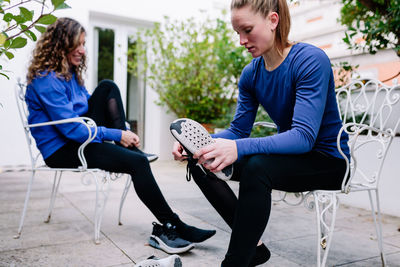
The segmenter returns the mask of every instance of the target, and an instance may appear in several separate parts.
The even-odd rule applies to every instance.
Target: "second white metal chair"
[[[333,191],[318,190],[307,192],[291,193],[279,192],[279,197],[273,201],[282,201],[290,205],[297,205],[304,204],[306,208],[316,211],[317,227],[317,267],[326,266],[329,251],[335,226],[336,214],[339,204],[338,195],[362,191],[368,192],[378,243],[382,266],[387,266],[383,246],[382,223],[379,199],[379,182],[388,150],[398,130],[400,120],[393,112],[395,105],[400,103],[400,85],[388,86],[376,80],[370,79],[360,79],[353,81],[347,85],[336,90],[338,106],[343,123],[337,137],[337,148],[346,161],[346,172],[343,179],[341,190]],[[342,132],[346,132],[349,136],[349,143],[351,160],[347,159],[341,148],[340,143]],[[375,161],[360,165],[361,155],[367,147],[375,153]],[[275,124],[268,122],[257,122],[254,124],[276,129]]]

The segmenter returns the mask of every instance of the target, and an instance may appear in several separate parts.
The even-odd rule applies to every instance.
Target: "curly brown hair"
[[[70,18],[60,18],[55,22],[48,26],[46,30],[39,39],[33,52],[31,63],[28,69],[27,79],[28,85],[37,76],[46,76],[50,71],[54,71],[58,77],[62,77],[68,81],[72,78],[72,74],[75,73],[79,84],[84,86],[83,73],[86,69],[86,55],[82,56],[81,64],[78,66],[71,65],[68,61],[68,54],[78,47],[81,34],[86,32],[81,24],[75,20]]]

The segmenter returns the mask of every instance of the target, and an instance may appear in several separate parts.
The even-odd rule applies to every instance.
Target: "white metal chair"
[[[347,166],[342,185],[341,190],[333,191],[318,190],[309,192],[292,193],[278,192],[279,197],[273,201],[282,201],[290,205],[299,205],[303,203],[307,209],[316,210],[317,226],[317,267],[326,266],[327,259],[335,225],[336,214],[339,204],[338,195],[361,191],[368,192],[378,243],[379,250],[382,262],[382,266],[386,266],[383,242],[379,196],[379,181],[381,177],[382,168],[389,148],[398,128],[400,121],[399,117],[393,116],[393,107],[400,102],[400,85],[395,85],[390,87],[374,79],[359,79],[352,82],[336,91],[337,101],[343,124],[337,137],[337,146],[341,155],[345,158]],[[374,147],[376,160],[372,163],[368,162],[367,166],[360,166],[359,155],[367,146]],[[346,158],[340,146],[340,138],[343,131],[349,135],[349,144],[351,156],[351,162]],[[277,128],[273,123],[265,122],[257,122],[253,125],[259,125],[271,128]]]
[[[96,197],[94,221],[94,243],[100,244],[100,230],[104,208],[108,198],[110,182],[121,176],[121,174],[117,174],[113,177],[111,173],[98,169],[88,168],[84,153],[85,147],[95,138],[97,131],[97,127],[93,134],[89,128],[96,127],[96,123],[91,118],[83,117],[73,118],[34,124],[28,124],[28,112],[25,100],[25,92],[26,88],[24,84],[18,81],[15,88],[15,95],[20,117],[25,134],[26,140],[28,144],[29,154],[31,161],[31,167],[26,170],[32,171],[27,190],[24,205],[17,234],[13,238],[19,238],[22,232],[23,225],[35,175],[37,171],[50,171],[55,172],[47,219],[45,221],[46,223],[50,222],[51,216],[59,186],[62,174],[65,172],[77,172],[82,174],[81,179],[82,183],[86,185],[91,184],[91,180],[88,175],[93,178],[96,186]],[[51,168],[45,165],[40,165],[41,154],[35,148],[35,142],[29,130],[34,127],[39,127],[49,125],[64,124],[67,123],[80,123],[86,127],[88,131],[88,139],[78,148],[78,156],[82,166],[75,168]],[[125,188],[120,205],[120,212],[119,219],[121,216],[121,212],[127,189]],[[130,177],[128,174],[127,181],[130,181]]]

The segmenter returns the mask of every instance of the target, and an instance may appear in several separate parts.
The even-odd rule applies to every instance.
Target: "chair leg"
[[[29,182],[25,198],[24,205],[22,213],[20,220],[20,222],[17,234],[13,237],[16,239],[18,239],[21,235],[25,217],[29,200],[30,198],[32,187],[34,181],[35,173],[37,171],[33,170]]]
[[[60,182],[62,174],[62,171],[56,171],[54,177],[52,191],[50,199],[50,203],[48,212],[48,216],[46,220],[43,222],[48,223],[49,223],[51,219],[51,214],[54,207],[54,205]]]
[[[377,215],[376,217],[375,211],[375,207],[372,195],[371,190],[368,190],[369,198],[370,200],[371,210],[374,221],[376,233],[377,234],[378,246],[380,253],[382,264],[383,267],[387,266],[383,247],[383,240],[382,225],[382,221],[380,208],[379,195],[378,189],[376,189],[375,192],[376,209],[378,217]]]
[[[106,203],[108,199],[109,192],[110,186],[110,173],[106,172],[108,173],[103,174],[100,181],[98,180],[100,176],[95,174],[97,173],[92,173],[92,176],[93,174],[96,185],[96,201],[95,207],[94,230],[94,238],[95,244],[100,244],[100,231],[103,214]]]
[[[122,225],[121,219],[122,211],[125,200],[130,188],[132,182],[131,177],[130,175],[127,175],[127,179],[125,185],[125,187],[123,193],[121,197],[119,210],[118,225]]]
[[[326,266],[328,256],[334,231],[337,207],[338,200],[335,192],[313,192],[315,204],[315,208],[317,220],[317,233],[318,237],[317,242],[317,266],[322,267]]]

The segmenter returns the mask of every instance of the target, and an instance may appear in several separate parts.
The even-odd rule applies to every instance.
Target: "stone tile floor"
[[[123,225],[118,226],[118,215],[119,203],[125,182],[125,177],[112,182],[109,198],[103,219],[102,227],[101,244],[97,245],[93,244],[93,223],[95,192],[94,185],[86,186],[81,183],[79,174],[67,173],[62,179],[51,222],[47,224],[43,222],[46,217],[52,183],[52,174],[44,172],[38,173],[33,188],[22,236],[18,239],[13,238],[17,230],[29,176],[29,172],[0,172],[0,266],[131,266],[152,254],[163,258],[166,254],[147,245],[147,241],[152,228],[151,222],[156,220],[140,201],[132,188],[128,194],[122,216]],[[194,250],[182,255],[183,266],[189,267],[205,266],[209,267],[218,266],[226,251],[230,235],[230,230],[203,196],[194,183],[185,181],[185,166],[179,163],[168,161],[159,161],[152,164],[154,174],[167,200],[184,221],[204,228],[217,229],[216,236],[196,246]],[[290,267],[301,266],[316,266],[316,243],[315,214],[302,207],[292,207],[282,203],[274,203],[269,224],[262,239],[272,251],[272,258],[264,266]],[[341,205],[339,209],[334,238],[328,260],[328,266],[381,266],[372,218],[369,211]],[[383,229],[388,266],[400,266],[400,217],[384,216]],[[238,183],[229,182],[236,192]]]

